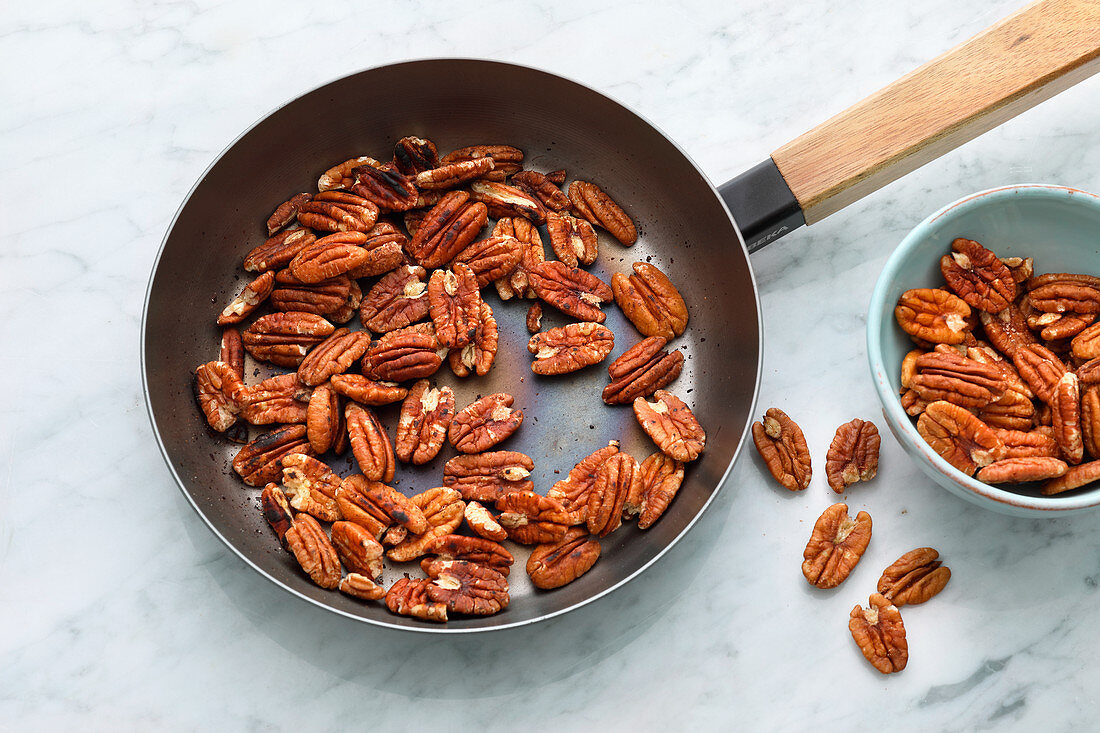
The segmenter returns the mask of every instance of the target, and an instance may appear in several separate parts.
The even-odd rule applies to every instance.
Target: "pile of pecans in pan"
[[[1100,478],[1100,323],[1093,323],[1100,312],[1100,277],[1070,273],[1034,275],[1032,258],[1001,258],[978,242],[959,237],[939,262],[947,287],[915,289],[903,293],[894,312],[898,323],[918,346],[906,355],[901,366],[901,403],[906,412],[917,419],[917,431],[935,451],[959,471],[990,484],[1040,482],[1043,495],[1054,495],[1080,488]]]
[[[681,487],[685,465],[704,451],[705,432],[685,402],[664,389],[680,375],[684,357],[666,346],[686,330],[687,305],[668,277],[652,264],[636,262],[631,275],[615,274],[610,285],[582,268],[597,260],[597,226],[628,247],[638,239],[633,220],[597,184],[575,179],[563,192],[567,172],[524,170],[524,152],[508,145],[480,145],[456,150],[440,159],[432,141],[410,136],[398,141],[387,163],[363,155],[336,165],[319,177],[317,194],[299,193],[277,207],[267,222],[267,240],[244,255],[243,268],[257,275],[221,313],[221,355],[195,369],[196,397],[211,429],[243,444],[232,465],[246,485],[259,488],[263,516],[314,583],[368,601],[383,600],[392,613],[443,622],[452,614],[489,616],[509,606],[508,574],[515,558],[502,541],[534,546],[525,569],[537,589],[559,588],[586,573],[600,557],[600,540],[634,517],[643,530],[658,520]],[[526,318],[533,373],[556,376],[595,365],[610,355],[616,341],[600,306],[613,300],[643,337],[608,366],[609,382],[601,395],[606,405],[632,405],[639,424],[659,449],[640,463],[614,442],[586,457],[544,494],[537,493],[529,476],[535,464],[521,452],[494,449],[520,428],[525,416],[508,393],[489,394],[456,411],[454,390],[429,381],[445,364],[457,377],[484,376],[492,367],[500,345],[494,312],[480,292],[492,284],[501,299],[533,299]],[[410,497],[391,486],[401,464],[423,465],[435,459],[448,443],[458,454],[446,462],[440,485]],[[244,383],[244,355],[290,371],[250,384]],[[340,478],[323,459],[350,448],[360,472]],[[384,563],[420,562],[423,578],[406,572],[385,588]],[[541,332],[542,303],[559,310],[576,322]],[[371,408],[402,402],[393,438]],[[558,259],[545,260],[542,226]],[[269,430],[249,440],[249,425]]]

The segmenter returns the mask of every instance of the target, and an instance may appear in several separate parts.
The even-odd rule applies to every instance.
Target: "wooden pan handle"
[[[1026,7],[776,150],[771,157],[799,204],[808,225],[818,221],[1100,70],[1100,0],[1042,0]]]

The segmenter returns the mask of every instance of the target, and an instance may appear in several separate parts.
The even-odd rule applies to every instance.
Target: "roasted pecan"
[[[918,420],[917,427],[919,433],[937,453],[953,466],[967,475],[972,475],[976,470],[1004,457],[1006,447],[988,426],[964,408],[945,401],[937,401],[929,404]]]
[[[559,310],[581,321],[594,321],[601,324],[607,317],[600,308],[601,303],[609,301],[613,298],[612,288],[595,276],[579,268],[571,268],[559,261],[544,261],[528,269],[528,276],[531,286],[538,297]]]
[[[837,493],[843,493],[848,486],[859,481],[868,481],[875,477],[877,471],[880,441],[878,429],[872,422],[856,418],[838,428],[826,456],[826,473],[830,487]]]
[[[312,195],[308,193],[299,193],[279,205],[268,219],[266,224],[269,237],[295,221],[300,206],[312,199]]]
[[[778,408],[768,408],[761,422],[752,424],[752,433],[754,444],[772,476],[783,486],[792,491],[804,490],[809,485],[812,475],[811,459],[803,432],[797,424]]]
[[[405,212],[402,219],[406,229],[411,237],[415,237],[423,222],[427,218],[429,211],[422,209],[418,209]],[[428,206],[434,206],[438,203],[438,199],[429,203],[426,202]]]
[[[455,560],[469,562],[488,567],[506,576],[510,574],[510,568],[514,562],[513,555],[497,542],[486,539],[451,534],[435,538],[425,546],[427,553],[437,555],[434,559],[425,558],[421,562],[422,569],[427,572],[429,563],[441,560]]]
[[[909,290],[902,294],[894,311],[896,319],[903,330],[910,335],[931,343],[961,344],[965,339],[969,326],[967,321],[971,314],[970,307],[961,299],[946,290],[924,288]]]
[[[368,236],[362,231],[345,231],[323,237],[304,247],[288,265],[288,269],[297,279],[306,284],[316,284],[347,273],[364,265],[370,259],[370,252],[361,246]]]
[[[380,222],[365,235],[361,247],[367,251],[367,257],[363,263],[347,273],[350,278],[375,277],[391,271],[405,263],[406,259],[404,248],[409,242],[408,237],[389,224]]]
[[[316,520],[307,514],[299,514],[285,534],[286,543],[301,567],[318,586],[328,589],[337,588],[341,574],[339,560],[330,540]]]
[[[497,181],[480,180],[470,183],[470,197],[472,201],[480,202],[486,205],[489,216],[496,219],[507,217],[524,217],[538,224],[546,223],[546,210],[538,199],[517,188]]]
[[[626,499],[634,491],[638,476],[638,465],[633,457],[622,451],[611,456],[597,471],[593,487],[589,493],[586,520],[588,531],[597,537],[605,537],[620,526]]]
[[[502,181],[508,176],[520,171],[524,158],[523,151],[512,146],[502,145],[475,145],[454,150],[442,158],[441,163],[450,164],[489,158],[493,161],[493,166],[479,177],[489,180]]]
[[[448,386],[436,389],[430,387],[428,380],[422,379],[415,383],[406,396],[402,405],[396,433],[396,455],[400,460],[420,465],[433,460],[441,449],[454,413],[455,401],[452,389]]]
[[[564,480],[557,481],[548,492],[547,496],[560,502],[567,513],[567,524],[571,525],[584,524],[587,519],[588,496],[595,482],[596,474],[599,468],[620,450],[618,441],[611,441],[608,446],[597,450],[577,463]]]
[[[462,191],[452,191],[442,198],[428,213],[415,232],[407,247],[409,253],[418,263],[428,268],[436,268],[452,260],[477,237],[487,221],[487,209],[483,203],[469,201],[469,193]]]
[[[274,285],[275,272],[267,271],[248,284],[223,310],[217,320],[218,325],[229,325],[241,322],[265,301],[271,293]]]
[[[408,327],[384,335],[369,348],[363,359],[363,374],[369,378],[381,381],[400,382],[428,377],[435,373],[442,364],[447,349],[441,349],[433,331]],[[432,324],[417,324],[427,325],[430,330]]]
[[[304,312],[327,317],[337,313],[345,306],[351,293],[352,281],[345,275],[340,276],[314,284],[304,283],[288,270],[279,270],[275,275],[275,287],[270,296],[269,303],[274,310],[288,312]]]
[[[487,509],[476,501],[467,501],[464,511],[464,517],[467,524],[474,533],[483,538],[500,542],[508,537],[506,532]]]
[[[225,432],[235,423],[242,408],[242,401],[246,389],[240,377],[229,363],[222,361],[213,361],[199,366],[195,371],[195,391],[198,402],[210,427],[219,432]]]
[[[331,538],[340,560],[350,573],[359,574],[375,581],[380,581],[382,576],[384,550],[381,544],[366,530],[359,525],[348,521],[335,521],[331,529]]]
[[[656,400],[652,405],[643,397],[636,398],[633,403],[634,414],[642,428],[665,454],[681,462],[689,462],[696,459],[704,449],[706,436],[702,427],[688,406],[676,396],[664,390],[657,390],[654,394]]]
[[[979,320],[986,335],[995,348],[1008,358],[1013,359],[1017,351],[1024,346],[1038,341],[1027,326],[1026,318],[1017,306],[1010,305],[995,316],[982,311],[978,312]]]
[[[392,613],[409,616],[425,620],[444,622],[448,621],[446,604],[432,601],[428,598],[427,589],[432,581],[428,579],[413,579],[405,577],[400,579],[386,592],[385,599],[387,607]]]
[[[629,246],[637,241],[637,230],[632,220],[621,207],[595,183],[577,180],[569,184],[568,195],[574,210],[594,225],[602,227],[613,235],[620,243]]]
[[[1008,458],[996,461],[978,471],[977,476],[978,480],[991,484],[1002,483],[1017,483],[1037,481],[1055,478],[1064,475],[1067,469],[1067,464],[1058,458],[1048,457],[1020,457],[1016,458]]]
[[[678,377],[682,369],[684,358],[679,349],[668,352],[664,348],[668,342],[664,337],[655,336],[647,338],[630,348],[609,365],[608,370],[611,382],[604,388],[602,395],[603,401],[608,404],[628,404],[640,396],[649,396],[658,389],[665,387]]]
[[[323,462],[309,456],[298,454],[290,454],[282,457],[282,484],[290,505],[298,511],[307,513],[322,521],[331,522],[341,519],[335,497],[341,481]]]
[[[1084,458],[1084,447],[1081,424],[1081,403],[1078,378],[1073,372],[1067,372],[1057,384],[1051,406],[1052,410],[1054,437],[1060,448],[1062,457],[1070,464],[1079,464]]]
[[[1016,282],[1008,268],[995,254],[975,241],[961,238],[952,241],[952,254],[943,256],[940,261],[941,271],[950,288],[970,306],[996,315],[1014,301],[1016,294]]]
[[[905,412],[912,417],[916,417],[920,415],[928,405],[927,401],[923,400],[914,390],[910,389],[901,394],[900,403]]]
[[[1092,314],[1100,313],[1100,279],[1092,278],[1082,280],[1080,275],[1074,275],[1071,280],[1065,273],[1034,278],[1028,283],[1030,288],[1028,296],[1033,307],[1042,312]],[[1045,280],[1052,277],[1057,279]]]
[[[436,487],[409,498],[411,502],[421,510],[428,523],[428,529],[421,533],[412,533],[387,552],[387,557],[396,562],[406,562],[417,558],[424,554],[427,547],[435,538],[453,533],[462,523],[464,512],[464,504],[457,491],[443,487]]]
[[[377,206],[363,197],[342,191],[332,190],[318,193],[312,200],[301,205],[298,214],[298,220],[302,225],[316,230],[333,232],[366,231],[372,228],[377,220],[379,210]]]
[[[545,208],[555,212],[567,212],[571,207],[571,203],[567,195],[559,189],[557,184],[541,173],[529,170],[522,170],[511,176],[511,183],[521,190],[538,199]]]
[[[595,261],[598,253],[597,246],[597,235],[591,224],[585,220],[574,217],[568,214],[559,214],[551,212],[547,214],[546,222],[552,248],[559,259],[571,267],[576,267],[580,264],[588,265]]]
[[[326,383],[315,388],[310,396],[306,416],[307,434],[311,446],[317,454],[323,454],[332,448],[337,436],[344,431],[343,412],[339,396],[330,383]]]
[[[380,382],[368,379],[360,375],[350,374],[334,374],[330,380],[333,388],[337,393],[365,405],[372,406],[380,406],[390,404],[404,399],[409,390],[392,382]]]
[[[406,136],[397,141],[394,148],[393,162],[398,171],[407,176],[413,176],[421,172],[437,167],[439,163],[436,145],[430,140],[412,136]]]
[[[1081,394],[1081,405],[1080,418],[1083,442],[1087,454],[1093,458],[1100,458],[1100,385],[1094,384],[1088,384],[1083,387]]]
[[[446,156],[439,167],[418,173],[414,178],[414,182],[417,188],[423,191],[453,189],[467,181],[485,176],[494,170],[494,160],[488,157],[451,163],[446,162]]]
[[[1049,349],[1042,345],[1033,343],[1020,346],[1011,357],[1018,372],[1038,398],[1048,404],[1052,403],[1058,383],[1068,370],[1062,361]]]
[[[1037,321],[1041,322],[1042,327],[1040,331],[1041,338],[1048,342],[1058,342],[1068,339],[1073,339],[1083,331],[1096,320],[1096,314],[1054,313],[1047,313],[1038,317]],[[1031,326],[1031,317],[1027,320]]]
[[[656,452],[647,457],[638,467],[637,485],[641,495],[640,515],[638,522],[639,529],[646,529],[656,522],[668,507],[681,486],[684,475],[684,465],[660,452]],[[634,508],[627,505],[626,510],[633,513]],[[632,498],[628,497],[628,505]]]
[[[527,349],[536,357],[531,366],[534,373],[542,375],[557,375],[576,371],[602,361],[614,349],[614,333],[608,328],[595,322],[587,321],[578,323],[572,323],[543,332],[534,334],[529,340]]]
[[[371,410],[351,401],[345,408],[345,420],[353,453],[363,475],[369,480],[387,482],[393,479],[395,472],[395,463],[393,451],[388,435]]]
[[[368,480],[360,474],[353,474],[343,480],[336,494],[336,498],[342,518],[360,525],[377,539],[395,522],[415,534],[427,531],[430,526],[421,508],[410,499],[394,489],[382,483]]]
[[[514,491],[533,491],[534,486],[529,477],[534,465],[532,459],[523,453],[512,451],[497,451],[477,454],[457,456],[447,461],[444,467],[444,485],[460,491],[464,499],[488,502],[494,502],[505,494]]]
[[[946,400],[963,407],[981,408],[1002,398],[1008,386],[999,367],[982,363],[950,351],[931,351],[918,357],[915,362],[915,372],[908,384],[926,401]]]
[[[905,554],[884,570],[878,582],[877,589],[885,598],[896,606],[913,605],[923,603],[938,594],[945,587],[951,576],[951,571],[938,559],[939,553],[933,548],[926,547],[913,550]]]
[[[286,455],[294,453],[310,455],[313,451],[306,439],[306,427],[302,425],[289,425],[261,435],[241,448],[233,460],[233,468],[248,486],[261,486],[279,480],[282,472],[281,459]]]
[[[854,519],[849,517],[847,504],[837,503],[826,509],[816,522],[810,539],[804,552],[803,573],[810,584],[822,589],[834,588],[844,581],[858,562],[866,549],[871,538],[872,524],[870,515],[861,510]]]
[[[332,375],[344,373],[365,353],[370,344],[369,334],[360,331],[352,332],[345,328],[339,328],[324,341],[312,349],[299,365],[298,376],[303,383],[310,386],[315,386],[329,380]]]
[[[849,629],[856,643],[867,660],[881,673],[888,674],[901,671],[907,665],[908,653],[904,626],[900,613],[896,607],[880,593],[875,593],[870,596],[867,610],[856,604],[850,615]]]
[[[460,410],[454,417],[448,429],[448,438],[452,445],[462,453],[478,453],[489,449],[511,436],[523,422],[523,411],[510,409],[514,399],[509,393],[494,393],[481,398]]]
[[[353,169],[366,165],[381,167],[382,163],[369,156],[361,156],[346,160],[327,170],[320,177],[318,181],[318,190],[322,192],[349,187],[355,183]]]
[[[1034,422],[1036,413],[1034,404],[1028,396],[1014,388],[1009,388],[1000,399],[977,410],[977,416],[989,426],[1003,429],[1024,430],[1030,429]]]
[[[1063,475],[1045,482],[1041,489],[1043,495],[1054,495],[1082,487],[1100,479],[1100,459],[1069,467]]]
[[[433,580],[427,588],[428,599],[445,604],[449,612],[471,615],[492,615],[506,608],[510,601],[506,577],[490,567],[460,560],[435,560],[428,564],[425,571]]]
[[[526,318],[526,325],[529,333],[534,334],[538,333],[541,329],[542,309],[540,302],[536,301],[529,306]]]
[[[312,232],[304,228],[294,228],[279,233],[269,238],[262,244],[254,248],[246,255],[243,265],[246,271],[257,272],[263,272],[280,268],[288,264],[297,254],[300,250],[314,242],[316,238]]]
[[[532,551],[527,562],[526,570],[536,588],[551,589],[561,587],[572,582],[587,572],[599,558],[601,550],[599,543],[583,527],[570,527],[559,540],[538,545]]]
[[[994,434],[1005,444],[1005,458],[1050,457],[1057,457],[1059,453],[1058,445],[1053,436],[1053,429],[1045,426],[1028,431],[1009,429],[993,429]]]
[[[1034,394],[1018,373],[1011,361],[1006,360],[999,352],[987,345],[967,347],[966,356],[975,361],[992,366],[1000,371],[1001,376],[1005,381],[1009,389],[1017,391],[1029,399],[1033,398]]]
[[[521,243],[522,249],[519,262],[509,275],[498,278],[494,283],[499,297],[503,300],[518,297],[530,299],[536,297],[535,292],[530,282],[529,273],[532,267],[545,260],[545,252],[539,229],[531,222],[525,219],[508,217],[498,220],[493,231],[493,236],[512,236]]]
[[[415,206],[419,195],[412,178],[405,175],[393,165],[374,166],[367,165],[354,168],[352,172],[356,182],[349,189],[352,193],[361,196],[375,204],[382,211],[405,211]]]
[[[285,535],[292,525],[293,521],[287,498],[277,484],[272,482],[267,484],[261,493],[261,508],[264,518],[276,534],[281,544],[286,545]]]
[[[457,255],[452,264],[461,263],[468,264],[475,274],[479,288],[484,288],[490,283],[513,272],[522,257],[524,246],[518,239],[509,235],[494,236],[473,242]]]
[[[319,343],[333,333],[336,327],[318,315],[302,312],[287,312],[263,315],[242,332],[242,342],[244,347],[255,359],[286,367],[297,367],[305,356],[309,348]]]
[[[1100,322],[1097,322],[1084,329],[1072,338],[1071,349],[1072,355],[1078,358],[1089,360],[1100,357]]]
[[[916,372],[916,359],[928,352],[918,349],[913,349],[906,354],[902,361],[899,382],[900,380],[901,392],[903,393],[911,388],[911,381]]]
[[[546,174],[547,179],[556,185],[560,186],[564,183],[567,177],[567,173],[565,169],[557,169]]]
[[[303,385],[296,374],[284,374],[266,379],[252,386],[243,388],[239,394],[241,416],[252,425],[265,425],[279,423],[306,423],[308,416],[308,406],[311,396],[311,389]]]
[[[555,499],[524,491],[507,493],[496,501],[496,507],[501,513],[497,521],[506,530],[509,538],[517,543],[531,545],[557,542],[564,536],[571,519],[564,506]]]
[[[384,588],[365,575],[351,572],[341,579],[338,586],[339,590],[348,595],[365,600],[376,600],[384,597],[386,593]]]
[[[497,323],[490,306],[482,300],[480,304],[480,316],[472,340],[464,346],[448,352],[448,361],[452,370],[456,376],[465,377],[475,372],[480,377],[488,373],[494,363],[498,345],[498,332]]]
[[[244,351],[240,331],[232,327],[222,328],[219,361],[229,364],[232,370],[239,378],[244,379]]]
[[[1033,258],[1010,257],[1002,258],[1001,259],[1011,273],[1014,280],[1017,284],[1023,283],[1033,276],[1034,268]]]
[[[634,274],[628,277],[618,272],[612,277],[612,288],[616,302],[633,325],[645,336],[661,336],[669,341],[684,332],[689,318],[686,304],[678,290],[663,272],[649,263],[637,262],[633,264]]]
[[[425,280],[426,271],[423,267],[406,265],[397,268],[380,278],[364,297],[360,307],[360,317],[364,326],[375,332],[383,333],[398,329],[425,318],[429,313],[429,302]]]
[[[351,321],[357,313],[362,299],[362,290],[356,281],[350,279],[348,295],[341,306],[327,315],[328,319],[335,324],[345,324]]]
[[[481,299],[476,277],[470,267],[462,263],[456,263],[453,270],[436,270],[431,276],[428,286],[429,311],[436,330],[436,335],[441,345],[450,349],[459,348],[468,344],[473,337],[479,321]]]

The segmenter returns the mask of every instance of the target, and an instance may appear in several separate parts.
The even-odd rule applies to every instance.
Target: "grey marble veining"
[[[815,477],[808,491],[793,495],[772,484],[751,448],[740,457],[722,493],[694,530],[653,569],[604,600],[547,623],[488,636],[439,639],[373,629],[319,611],[272,586],[227,552],[184,502],[156,450],[141,398],[137,343],[145,285],[162,236],[181,200],[212,158],[251,122],[298,93],[359,68],[415,57],[482,56],[534,65],[580,80],[632,106],[672,136],[717,183],[765,158],[772,149],[1020,6],[1017,1],[877,3],[650,2],[430,3],[71,2],[13,4],[0,17],[0,77],[8,102],[0,118],[0,357],[8,388],[0,420],[0,730],[266,730],[437,724],[452,730],[558,729],[845,730],[888,724],[892,730],[1068,730],[1100,715],[1096,691],[1100,514],[1039,521],[1000,517],[958,500],[925,480],[888,433],[883,437],[880,477],[847,493],[847,503],[874,515],[874,540],[851,578],[834,592],[812,590],[799,574],[800,554],[816,517],[834,498],[823,477],[823,455],[837,423],[880,415],[865,363],[864,314],[875,278],[895,244],[929,212],[967,193],[1011,182],[1040,180],[1100,191],[1100,79],[1086,82],[813,227],[798,232],[752,257],[764,308],[765,348],[760,407],[782,406],[802,424],[815,457]],[[911,659],[903,674],[883,678],[863,661],[847,633],[847,613],[871,591],[881,569],[909,548],[936,546],[954,571],[952,581],[936,601],[904,611]]]

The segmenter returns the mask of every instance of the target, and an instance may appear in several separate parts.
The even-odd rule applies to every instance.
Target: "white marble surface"
[[[1100,79],[1086,82],[844,211],[753,256],[767,329],[760,406],[781,405],[800,420],[815,451],[815,479],[807,492],[792,495],[770,483],[752,449],[741,456],[722,494],[695,530],[649,573],[600,602],[545,624],[490,636],[427,638],[364,627],[307,606],[271,585],[223,548],[184,501],[156,449],[142,401],[138,363],[139,324],[146,279],[171,215],[207,163],[246,126],[289,97],[358,68],[415,57],[484,56],[531,64],[578,79],[629,104],[661,126],[719,182],[757,162],[781,143],[1021,5],[1020,0],[876,2],[660,2],[430,3],[58,2],[12,3],[0,17],[0,77],[7,102],[0,117],[0,357],[7,387],[0,420],[0,730],[252,730],[443,726],[447,729],[758,730],[1064,730],[1100,717],[1096,688],[1100,514],[1038,521],[1003,518],[957,500],[924,479],[887,434],[878,479],[849,493],[849,504],[874,515],[876,538],[851,579],[836,592],[814,592],[799,575],[800,556],[814,518],[831,500],[820,458],[837,423],[879,413],[864,361],[864,313],[873,283],[893,245],[928,212],[971,191],[1027,179],[1100,190]],[[904,612],[912,657],[904,673],[883,678],[860,657],[846,629],[847,613],[898,553],[922,544],[940,548],[955,576],[940,598]]]

